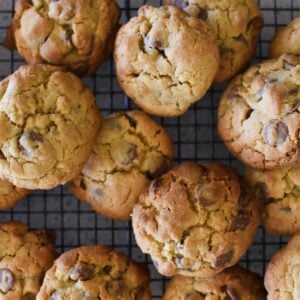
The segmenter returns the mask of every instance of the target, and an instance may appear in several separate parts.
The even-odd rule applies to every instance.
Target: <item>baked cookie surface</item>
[[[131,111],[123,113],[116,113],[105,119],[97,137],[92,153],[81,173],[77,178],[70,182],[70,187],[73,193],[80,199],[84,200],[91,205],[95,211],[108,217],[124,220],[128,220],[132,211],[133,206],[138,200],[139,195],[147,189],[151,180],[161,175],[170,169],[172,165],[173,147],[171,139],[163,127],[156,123],[144,113],[140,111]]]
[[[261,171],[249,168],[246,169],[245,177],[249,184],[255,189],[260,200],[264,207],[263,212],[263,224],[267,231],[273,234],[288,235],[294,234],[300,231],[300,222],[299,218],[300,212],[300,166],[293,167],[290,167],[278,169]]]
[[[240,184],[239,178],[234,170],[221,164],[215,163],[200,165],[193,163],[185,163],[177,166],[167,173],[152,182],[147,192],[141,195],[138,203],[134,206],[132,218],[133,227],[137,243],[143,252],[150,254],[158,270],[162,275],[169,276],[177,274],[199,277],[210,277],[235,264],[246,251],[251,243],[259,223],[259,215],[257,203],[250,195],[244,184]]]
[[[0,82],[0,171],[1,177],[5,178],[17,186],[29,189],[49,189],[66,182],[77,176],[89,156],[100,125],[100,116],[93,93],[84,85],[80,79],[71,73],[65,72],[60,68],[46,65],[22,66],[10,76]]]
[[[224,271],[208,279],[205,278],[187,277],[180,275],[174,276],[169,284],[163,297],[163,300],[207,300],[211,299],[226,300],[235,300],[239,299],[246,300],[266,300],[266,292],[264,287],[263,280],[259,275],[251,272],[239,266],[235,266],[224,270]]]
[[[149,272],[147,268],[142,265],[135,262],[125,255],[115,252],[108,248],[100,246],[84,246],[66,252],[59,257],[49,271],[47,272],[40,291],[36,300],[43,300],[84,299],[111,299],[134,300],[151,300]]]
[[[55,258],[54,235],[53,231],[39,230],[29,231],[28,226],[18,222],[10,222],[8,223],[0,223],[0,299],[11,300],[31,300],[35,299],[36,295],[39,291],[44,274],[51,266]]]
[[[18,50],[21,56],[26,60],[28,64],[34,64],[45,63],[63,66],[81,75],[88,74],[92,74],[107,57],[111,53],[120,13],[120,9],[114,0],[95,0],[91,1],[81,0],[61,0],[57,1],[47,0],[18,0],[16,3],[15,14],[11,29]]]
[[[149,6],[142,6],[138,12],[138,16],[133,18],[119,30],[116,40],[114,54],[117,77],[125,93],[140,107],[148,113],[160,116],[178,116],[186,112],[190,106],[204,96],[211,84],[219,66],[219,51],[214,35],[208,25],[204,22],[191,17],[181,10],[172,6],[164,6],[157,8]]]
[[[222,95],[218,110],[218,127],[219,133],[231,153],[245,163],[253,168],[262,169],[270,169],[291,166],[300,163],[300,138],[299,134],[300,126],[300,86],[299,82],[300,76],[300,57],[289,55],[284,55],[279,58],[272,60],[265,61],[251,68],[243,74],[234,79]]]
[[[216,35],[220,50],[220,66],[215,79],[215,83],[220,83],[230,79],[241,72],[251,61],[255,54],[256,45],[263,25],[263,20],[261,16],[260,10],[255,0],[232,0],[228,1],[220,0],[164,0],[164,4],[169,5],[174,5],[182,9],[192,16],[201,19],[210,25]]]

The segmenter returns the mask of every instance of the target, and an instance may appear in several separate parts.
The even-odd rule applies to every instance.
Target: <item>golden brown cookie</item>
[[[94,141],[100,125],[100,115],[96,105],[95,98],[90,89],[85,86],[81,80],[70,72],[64,72],[61,68],[47,65],[21,66],[15,73],[0,82],[0,176],[17,186],[30,189],[49,189],[72,179],[78,175],[91,152]]]
[[[246,170],[245,176],[249,184],[255,189],[261,203],[264,204],[263,215],[263,223],[266,230],[273,234],[286,235],[294,234],[300,231],[300,221],[299,217],[300,213],[300,166],[296,166],[294,167],[290,167],[265,171],[248,168]]]
[[[263,280],[258,274],[249,271],[237,265],[227,269],[212,277],[208,278],[185,277],[180,275],[174,276],[169,284],[163,297],[163,300],[208,300],[212,299],[221,300],[266,300],[266,292],[264,287]]]
[[[298,234],[292,237],[286,246],[281,249],[272,257],[265,274],[265,286],[268,292],[267,300],[286,300],[291,299],[293,300],[300,299],[299,273],[300,271],[300,235]]]
[[[10,222],[8,223],[0,223],[0,299],[11,300],[33,300],[38,292],[45,273],[50,267],[55,259],[54,232],[40,229],[40,230],[29,231],[28,226],[18,222]]]
[[[151,300],[149,272],[147,268],[140,264],[133,261],[125,255],[113,251],[107,247],[95,246],[84,246],[66,252],[57,259],[51,269],[47,272],[40,291],[37,296],[37,300],[65,300],[69,299],[80,300],[108,299],[137,300]]]
[[[142,6],[138,12],[138,16],[133,18],[120,29],[117,36],[114,53],[117,77],[125,93],[140,107],[148,113],[160,116],[179,116],[186,112],[190,106],[204,96],[211,85],[219,66],[219,52],[216,40],[210,28],[204,21],[195,19],[176,7],[168,6],[156,8],[151,6]]]
[[[80,0],[17,0],[14,19],[10,30],[15,39],[16,46],[21,56],[30,64],[46,63],[63,66],[82,75],[87,74],[92,74],[107,57],[111,53],[120,13],[120,9],[114,0],[96,0],[92,1]]]
[[[300,163],[300,100],[300,57],[289,55],[284,55],[277,59],[265,61],[259,64],[254,66],[231,82],[231,83],[223,94],[219,105],[218,114],[218,125],[219,133],[231,153],[246,164],[254,168],[261,169],[270,169],[291,166]]]
[[[297,55],[300,55],[300,18],[296,18],[288,23],[285,27],[279,29],[275,34],[270,43],[269,48],[269,55],[271,58],[275,58],[285,53]]]
[[[171,139],[163,127],[156,123],[144,113],[140,111],[131,111],[123,113],[115,113],[104,120],[103,125],[99,133],[91,155],[85,166],[78,177],[69,183],[72,191],[78,198],[83,200],[90,204],[95,211],[108,217],[124,220],[128,220],[132,211],[133,206],[138,200],[139,195],[147,189],[151,180],[161,175],[170,169],[172,165],[173,148]]]
[[[152,182],[147,192],[141,195],[138,203],[134,206],[132,218],[133,227],[137,243],[143,252],[150,254],[158,270],[162,275],[169,276],[177,274],[196,277],[210,277],[237,263],[241,257],[247,250],[251,244],[260,220],[257,203],[249,191],[233,169],[218,163],[212,163],[201,165],[194,163],[185,163],[177,166],[161,177]]]
[[[251,61],[255,54],[256,46],[263,24],[263,20],[258,6],[255,0],[232,0],[228,1],[220,0],[164,0],[163,4],[170,5],[174,5],[182,9],[192,16],[201,19],[210,25],[216,35],[220,50],[220,66],[215,79],[215,83],[220,83],[230,79],[241,72]]]

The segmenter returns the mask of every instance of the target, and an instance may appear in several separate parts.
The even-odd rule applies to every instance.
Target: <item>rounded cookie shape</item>
[[[17,187],[5,180],[0,180],[0,210],[6,210],[14,207],[21,200],[25,197],[30,193],[30,191],[22,188]]]
[[[288,23],[285,27],[279,29],[275,34],[270,43],[269,48],[269,55],[271,58],[275,58],[285,53],[297,55],[300,55],[300,18],[296,18]]]
[[[255,54],[256,46],[263,24],[263,20],[261,16],[260,10],[255,0],[232,0],[228,1],[220,0],[164,0],[164,4],[170,5],[174,5],[182,9],[192,16],[201,19],[211,26],[212,30],[216,34],[218,43],[220,48],[220,66],[215,78],[215,83],[221,83],[230,79],[241,72],[251,61]]]
[[[254,168],[261,169],[270,169],[294,165],[300,163],[300,104],[299,100],[300,92],[300,57],[289,55],[284,55],[277,59],[265,61],[251,68],[244,74],[234,79],[223,94],[218,109],[218,127],[219,133],[231,153],[248,165]]]
[[[259,223],[259,215],[257,203],[252,197],[244,184],[233,169],[218,163],[200,165],[193,163],[185,163],[177,166],[161,177],[152,182],[148,191],[140,196],[139,201],[134,207],[132,217],[133,227],[137,243],[143,252],[150,254],[158,270],[162,275],[169,276],[177,274],[199,277],[210,277],[235,264],[247,250],[252,241]]]
[[[163,300],[194,300],[217,299],[221,299],[236,300],[240,299],[245,300],[266,300],[266,292],[264,287],[263,280],[258,274],[249,271],[237,265],[236,266],[229,268],[214,276],[209,278],[186,277],[181,275],[174,276],[170,282],[163,297]]]
[[[55,259],[54,232],[40,229],[40,230],[29,231],[27,224],[16,222],[10,222],[8,223],[0,223],[0,299],[14,300],[35,299],[40,287],[45,273],[50,267]]]
[[[116,40],[114,55],[118,80],[126,94],[140,107],[147,112],[159,116],[179,116],[186,112],[191,105],[204,96],[211,84],[219,66],[219,52],[216,40],[209,26],[202,21],[191,17],[176,7],[168,6],[156,8],[148,5],[141,7],[138,12],[138,16],[133,18],[119,30]]]
[[[65,72],[60,68],[47,65],[21,66],[15,73],[0,82],[0,175],[17,186],[30,189],[49,189],[66,182],[77,176],[90,154],[96,134],[100,125],[100,116],[93,93],[84,85],[80,79],[71,73]]]
[[[134,300],[151,300],[149,271],[146,267],[133,261],[127,256],[102,246],[82,246],[82,247],[71,250],[64,253],[57,259],[51,269],[47,272],[40,290],[37,296],[37,300],[85,299],[111,299]]]
[[[267,268],[265,275],[265,286],[267,290],[268,294],[267,300],[297,299],[300,299],[299,275],[300,269],[300,235],[296,233],[290,240],[287,245],[278,251],[271,259]]]
[[[98,135],[91,155],[85,166],[78,177],[69,183],[72,191],[78,198],[83,200],[90,204],[95,211],[108,217],[124,220],[129,220],[134,205],[138,200],[139,195],[147,189],[151,180],[161,175],[170,169],[172,165],[173,148],[171,139],[163,127],[156,123],[144,113],[140,111],[130,111],[123,113],[117,113],[113,114],[104,120],[103,125]]]
[[[18,51],[28,64],[46,63],[63,66],[81,75],[93,73],[112,51],[114,39],[116,33],[120,10],[118,6],[114,0],[96,0],[92,1],[76,0],[60,0],[56,1],[48,0],[44,1],[34,0],[18,0],[16,4],[15,13],[11,29]]]
[[[245,176],[248,184],[254,188],[259,199],[264,204],[263,213],[263,224],[267,231],[273,234],[286,235],[294,234],[300,231],[300,222],[299,218],[300,212],[300,165],[293,167],[289,167],[271,170],[257,170],[250,168],[246,168]]]

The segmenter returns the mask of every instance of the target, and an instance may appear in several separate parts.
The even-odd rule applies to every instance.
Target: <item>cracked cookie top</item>
[[[180,275],[174,276],[170,282],[163,297],[163,300],[207,300],[211,299],[230,300],[266,300],[266,292],[263,283],[263,279],[257,274],[249,271],[239,266],[235,266],[225,270],[218,274],[210,278],[205,278],[187,277]]]
[[[266,230],[274,234],[287,235],[293,234],[300,231],[300,222],[299,218],[300,210],[300,166],[299,166],[270,170],[265,170],[265,171],[246,168],[245,176],[248,184],[254,188],[259,199],[264,206],[263,215],[263,222]]]
[[[250,62],[254,56],[257,42],[263,25],[263,20],[261,16],[260,10],[255,0],[168,0],[164,0],[164,4],[170,5],[174,5],[182,9],[194,17],[201,19],[210,25],[216,35],[220,50],[220,66],[215,79],[216,84],[230,79],[241,72]]]
[[[223,94],[219,105],[218,114],[219,121],[218,124],[219,134],[233,155],[240,159],[246,164],[254,168],[261,169],[270,169],[294,165],[300,163],[300,61],[300,57],[289,55],[284,55],[277,59],[265,61],[251,68],[246,72],[234,79]]]
[[[107,247],[97,246],[84,246],[66,252],[57,259],[51,269],[47,272],[40,291],[37,296],[37,300],[41,300],[84,299],[111,299],[134,300],[151,300],[149,271],[146,267],[135,262],[125,255],[113,251]]]
[[[9,209],[15,206],[16,204],[30,193],[30,191],[25,189],[19,188],[15,186],[9,182],[5,180],[0,180],[0,210],[4,210]]]
[[[216,40],[210,28],[204,21],[195,19],[176,7],[168,6],[156,8],[149,6],[142,6],[138,12],[138,16],[133,18],[120,29],[117,36],[114,55],[116,64],[117,77],[126,94],[139,106],[148,113],[160,116],[178,116],[186,112],[191,104],[203,97],[211,84],[219,66],[219,52]]]
[[[156,123],[144,113],[140,111],[130,111],[123,113],[117,113],[113,114],[104,120],[103,125],[99,133],[91,155],[80,175],[70,183],[70,187],[74,194],[81,199],[87,201],[97,213],[110,217],[123,220],[128,220],[132,211],[133,205],[138,201],[138,197],[149,185],[151,180],[161,175],[170,169],[172,165],[173,150],[172,141],[164,128]]]
[[[150,254],[156,267],[161,274],[167,276],[178,274],[199,277],[209,277],[235,264],[247,250],[251,243],[259,223],[259,216],[257,203],[251,196],[249,191],[233,169],[218,163],[212,163],[201,165],[193,163],[185,163],[177,166],[167,173],[152,182],[147,192],[141,195],[138,203],[134,206],[132,218],[134,232],[138,244],[143,252]]]
[[[268,300],[296,299],[300,299],[299,273],[300,271],[300,235],[298,234],[292,237],[286,246],[279,250],[271,259],[268,265],[265,275],[265,286],[268,292]]]
[[[39,230],[29,231],[28,226],[18,222],[11,222],[7,223],[0,223],[0,299],[13,300],[30,300],[34,299],[40,288],[42,280],[46,271],[50,268],[55,258],[55,251],[54,244],[55,236],[53,231],[45,230]]]
[[[271,58],[275,58],[285,53],[297,55],[300,55],[300,18],[296,18],[288,23],[286,27],[280,28],[275,34],[269,45],[269,55]]]
[[[32,189],[49,189],[66,182],[78,175],[90,153],[100,124],[100,115],[96,105],[95,98],[90,89],[83,85],[82,81],[71,73],[65,72],[60,68],[47,65],[21,66],[16,72],[0,82],[0,175],[17,186]]]
[[[16,4],[15,14],[11,29],[18,50],[20,54],[29,64],[46,63],[63,66],[82,75],[93,73],[112,51],[115,34],[120,13],[119,8],[114,0],[18,0]]]

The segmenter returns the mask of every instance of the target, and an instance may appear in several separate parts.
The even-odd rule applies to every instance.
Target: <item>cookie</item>
[[[17,0],[13,22],[10,31],[15,40],[16,46],[21,56],[25,59],[28,64],[48,63],[49,64],[63,66],[81,75],[88,74],[92,74],[109,55],[111,53],[116,32],[118,20],[120,15],[120,9],[114,0],[97,0],[93,1],[73,0],[59,0],[55,1],[49,0],[44,1],[36,0]]]
[[[19,188],[15,186],[9,182],[5,180],[0,180],[0,210],[6,210],[14,207],[17,203],[28,195],[30,191],[25,189]]]
[[[300,212],[300,166],[298,166],[264,171],[247,168],[245,175],[248,182],[256,191],[257,195],[262,203],[264,204],[263,217],[263,224],[267,231],[273,234],[286,235],[291,235],[300,231],[300,222],[299,218]]]
[[[266,271],[265,276],[265,286],[267,290],[268,294],[267,300],[300,299],[299,273],[300,257],[300,235],[298,234],[292,237],[286,246],[279,250],[271,259]]]
[[[84,246],[66,252],[59,257],[51,268],[46,274],[40,291],[37,296],[37,300],[41,300],[84,299],[111,299],[134,300],[151,300],[149,272],[147,268],[142,265],[135,262],[125,255],[113,251],[107,247],[97,246]]]
[[[170,5],[174,5],[182,9],[192,16],[201,19],[211,26],[217,38],[220,49],[220,66],[215,78],[215,83],[221,83],[232,78],[243,70],[251,61],[255,54],[256,46],[263,24],[263,20],[261,16],[260,9],[254,0],[233,0],[229,1],[219,0],[164,0],[163,4]]]
[[[129,220],[134,205],[138,200],[139,195],[147,189],[152,179],[158,177],[170,169],[172,165],[173,149],[172,142],[168,134],[163,127],[156,123],[144,113],[138,110],[121,113],[117,113],[113,114],[104,120],[103,125],[99,133],[91,155],[85,166],[78,177],[69,183],[70,188],[76,197],[90,204],[97,213],[113,218],[123,220]]]
[[[217,163],[212,163],[201,165],[194,163],[186,163],[177,166],[167,173],[151,183],[149,190],[140,196],[139,201],[134,207],[132,217],[133,227],[137,243],[144,253],[150,254],[158,270],[162,275],[169,276],[177,274],[194,277],[210,277],[237,263],[250,246],[260,221],[257,203],[234,170],[224,165]]]
[[[54,232],[40,229],[40,230],[29,231],[27,224],[16,222],[10,222],[8,223],[0,223],[0,299],[11,300],[34,300],[40,288],[41,283],[45,273],[51,266],[55,258],[54,237]]]
[[[219,52],[216,40],[209,26],[203,21],[191,17],[176,7],[168,6],[156,8],[148,5],[141,7],[138,12],[138,16],[133,18],[119,30],[116,40],[114,54],[116,66],[116,73],[120,84],[124,91],[137,105],[150,114],[169,117],[181,115],[187,111],[189,107],[203,96],[211,85],[219,66]]]
[[[100,125],[100,115],[96,105],[95,98],[90,89],[86,87],[80,79],[71,73],[64,72],[61,68],[47,65],[21,66],[15,73],[0,82],[0,176],[17,186],[29,189],[49,189],[66,182],[78,176],[85,162],[90,155],[95,138]]]
[[[300,55],[300,18],[296,18],[287,24],[287,26],[285,27],[280,28],[275,34],[270,43],[269,48],[269,55],[271,58],[275,58],[280,56],[285,53],[297,55]]]
[[[249,271],[237,265],[236,266],[229,268],[214,276],[209,278],[205,278],[187,277],[180,275],[173,277],[167,288],[162,300],[194,300],[217,299],[221,299],[236,300],[240,299],[245,300],[266,300],[266,292],[264,287],[263,280],[258,274]]]
[[[300,127],[300,104],[299,100],[300,92],[300,57],[289,55],[284,55],[277,59],[265,61],[251,68],[242,75],[233,80],[226,90],[222,95],[218,110],[218,127],[219,133],[231,153],[250,167],[260,169],[269,169],[292,166],[300,163],[300,137],[299,133]]]

